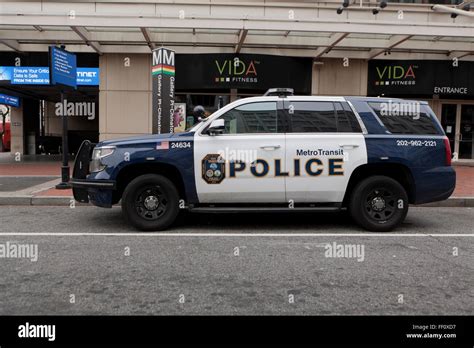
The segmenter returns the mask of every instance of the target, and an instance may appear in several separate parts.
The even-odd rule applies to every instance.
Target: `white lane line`
[[[3,236],[113,236],[136,237],[474,237],[474,234],[450,234],[442,233],[438,234],[406,233],[372,233],[368,234],[358,233],[177,233],[155,232],[145,233],[141,232],[127,233],[99,232],[98,233],[88,232],[31,232],[0,232],[0,237]]]

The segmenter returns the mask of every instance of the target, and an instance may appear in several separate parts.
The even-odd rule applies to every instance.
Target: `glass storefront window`
[[[193,111],[196,106],[202,106],[205,111],[205,117],[207,117],[216,111],[230,102],[230,95],[225,93],[218,93],[214,94],[210,93],[201,93],[203,94],[188,92],[177,92],[175,96],[175,103],[182,103],[186,104],[186,124],[185,128],[189,129],[199,120],[193,115]]]
[[[456,116],[457,104],[443,104],[441,114],[441,125],[449,140],[450,141],[451,151],[455,152],[455,144],[456,122]]]
[[[473,134],[474,122],[474,104],[448,102],[446,103],[442,103],[441,110],[441,124],[450,142],[452,152],[455,159],[462,160],[470,160],[474,159],[474,138]]]
[[[474,117],[474,105],[461,105],[460,131],[459,134],[459,159],[473,159],[474,147],[473,137]]]

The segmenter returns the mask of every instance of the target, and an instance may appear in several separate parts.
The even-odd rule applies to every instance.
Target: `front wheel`
[[[349,206],[350,213],[353,219],[362,227],[370,231],[379,232],[387,232],[392,230],[403,222],[408,211],[408,197],[406,191],[400,183],[390,177],[382,176],[374,176],[363,180],[357,184],[352,193]]]
[[[127,186],[122,197],[122,211],[125,218],[130,224],[140,230],[146,231],[163,230],[170,226],[175,220],[179,212],[179,195],[177,189],[171,181],[162,175],[146,174],[138,177],[131,181]]]

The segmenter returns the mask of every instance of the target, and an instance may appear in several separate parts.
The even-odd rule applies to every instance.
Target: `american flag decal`
[[[158,142],[156,145],[156,150],[168,150],[169,148],[169,141],[161,141],[163,142]]]

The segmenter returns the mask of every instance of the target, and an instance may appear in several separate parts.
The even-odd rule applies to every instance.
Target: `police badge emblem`
[[[222,182],[225,177],[225,160],[218,154],[207,154],[202,160],[202,177],[204,181],[209,184],[218,184]]]

